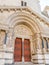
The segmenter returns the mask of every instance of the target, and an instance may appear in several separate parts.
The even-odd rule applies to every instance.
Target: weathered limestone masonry
[[[30,39],[30,43],[31,53],[31,61],[33,64],[34,65],[49,65],[49,22],[48,18],[45,17],[40,14],[37,13],[30,9],[31,8],[25,7],[14,7],[8,6],[10,7],[7,6],[3,6],[5,7],[0,7],[0,65],[10,64],[14,63],[14,48],[15,38],[18,37],[22,38],[22,39],[26,38]],[[47,44],[48,42],[48,46],[45,45]],[[47,43],[45,42],[47,41]]]

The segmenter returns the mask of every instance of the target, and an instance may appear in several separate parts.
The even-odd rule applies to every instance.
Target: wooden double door
[[[28,39],[24,39],[23,43],[22,40],[22,38],[16,38],[15,41],[14,54],[14,62],[22,62],[22,57],[24,57],[24,62],[30,62],[31,61],[31,57],[30,48],[30,40]]]

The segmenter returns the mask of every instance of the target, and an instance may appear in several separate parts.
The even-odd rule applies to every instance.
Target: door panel
[[[30,48],[30,40],[29,39],[25,39],[24,42],[24,60],[27,62],[31,61],[31,57]]]
[[[22,60],[22,39],[20,38],[16,38],[15,41],[14,53],[14,62],[21,62]]]

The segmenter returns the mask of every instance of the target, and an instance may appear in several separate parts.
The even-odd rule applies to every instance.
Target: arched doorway
[[[32,55],[33,45],[34,43],[36,44],[35,42],[33,43],[32,41],[32,38],[34,36],[34,34],[36,34],[36,33],[40,33],[40,26],[37,22],[32,16],[32,15],[25,12],[17,12],[17,13],[11,15],[11,17],[8,19],[8,21],[10,24],[9,24],[10,27],[12,27],[14,34],[13,38],[14,38],[13,40],[14,40],[14,46],[13,46],[15,50],[15,47],[14,46],[15,46],[15,41],[17,38],[23,39],[21,40],[22,44],[20,43],[21,44],[20,46],[21,46],[20,48],[22,49],[23,46],[22,46],[22,44],[24,45],[24,41],[26,39],[28,40],[29,39],[30,42],[30,46],[29,48]],[[24,63],[27,63],[23,61],[22,60],[24,60],[24,57],[22,57],[23,54],[22,54],[22,50],[21,50],[21,54],[20,53],[21,57],[20,57],[21,63],[22,63],[21,65],[23,65]],[[18,63],[18,65],[20,65],[19,63],[20,63],[20,62],[15,62],[15,60],[14,60],[14,63]],[[31,65],[31,64],[29,64],[29,62],[28,62],[28,65]],[[23,49],[25,49],[23,48]],[[14,53],[13,54],[14,55]],[[19,45],[18,45],[19,46]],[[35,45],[34,45],[35,46]],[[15,52],[15,51],[14,51]],[[34,52],[34,51],[33,51]],[[32,58],[32,57],[31,57]],[[15,58],[14,58],[15,59]],[[27,64],[26,65],[27,65]]]
[[[14,62],[17,63],[29,63],[27,62],[31,63],[31,49],[32,39],[32,35],[31,37],[32,33],[31,29],[27,26],[23,24],[18,24],[20,25],[15,26],[14,31],[14,37],[15,41],[14,48]]]

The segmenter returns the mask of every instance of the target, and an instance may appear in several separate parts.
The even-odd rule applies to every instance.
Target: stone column
[[[37,53],[41,53],[42,51],[42,45],[41,44],[42,42],[40,34],[36,34],[37,42]]]
[[[7,38],[7,42],[6,43],[7,47],[11,47],[9,48],[13,47],[13,29],[11,29],[8,31]]]
[[[45,54],[47,50],[46,43],[46,38],[43,38],[44,48],[43,47],[43,51]]]
[[[7,41],[7,36],[6,38],[6,42],[4,42],[4,51],[6,51],[6,47]],[[5,37],[7,33],[8,36],[8,30],[5,31]]]
[[[49,50],[49,39],[47,38],[46,37],[48,47],[47,49],[47,53]]]
[[[49,37],[48,39],[48,52],[49,50]]]
[[[0,32],[0,51],[1,49],[1,45],[2,47],[1,40],[1,29]]]
[[[31,41],[31,50],[32,54],[35,54],[36,53],[36,49],[37,43],[36,45],[37,40],[35,36],[36,35],[32,36]]]

